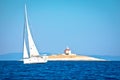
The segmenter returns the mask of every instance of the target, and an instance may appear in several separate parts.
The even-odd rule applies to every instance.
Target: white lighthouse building
[[[67,55],[71,55],[71,51],[69,47],[68,47],[64,50],[64,54]]]

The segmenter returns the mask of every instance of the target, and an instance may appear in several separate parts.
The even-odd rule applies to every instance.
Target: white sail
[[[24,59],[23,60],[24,64],[28,64],[37,63],[46,63],[47,61],[47,56],[41,56],[40,58],[38,51],[32,38],[32,37],[29,26],[28,21],[27,13],[26,4],[25,7],[25,26],[27,29],[27,39],[26,40],[28,40],[28,44],[29,48],[28,51],[26,46],[25,37],[24,38],[24,49],[23,54],[24,52],[23,57]],[[28,55],[29,52],[30,55]],[[25,34],[25,33],[24,32],[24,34]],[[39,57],[38,58],[38,56],[39,56]]]
[[[23,52],[23,56],[24,60],[25,58],[29,58],[28,53],[26,46],[25,40],[24,39],[24,45]]]
[[[28,35],[28,40],[30,53],[30,57],[35,56],[39,56],[39,52],[38,51],[32,38],[32,36],[30,32],[28,21],[27,13],[26,4],[25,7],[25,16],[26,24]]]

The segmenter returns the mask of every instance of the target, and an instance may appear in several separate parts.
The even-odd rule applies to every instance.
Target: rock
[[[48,56],[48,60],[51,61],[69,61],[67,60],[72,61],[106,61],[103,59],[101,59],[87,56],[80,55],[72,54],[72,53],[69,55],[61,54]]]

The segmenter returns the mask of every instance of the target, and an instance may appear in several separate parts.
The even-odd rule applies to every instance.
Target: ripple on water
[[[16,79],[23,80],[34,80],[32,79],[41,80],[119,80],[120,78],[120,62],[118,61],[101,62],[90,61],[68,61],[70,62],[64,61],[59,61],[55,62],[54,60],[52,63],[52,61],[45,64],[29,64],[25,65],[21,62],[13,61],[0,61],[0,80],[12,80]]]

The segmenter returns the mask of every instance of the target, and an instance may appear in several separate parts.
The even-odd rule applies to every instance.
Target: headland
[[[67,47],[64,51],[64,53],[55,55],[56,54],[48,56],[48,60],[51,61],[106,61],[103,59],[101,59],[93,57],[81,55],[78,55],[70,52],[72,51],[68,48]]]

